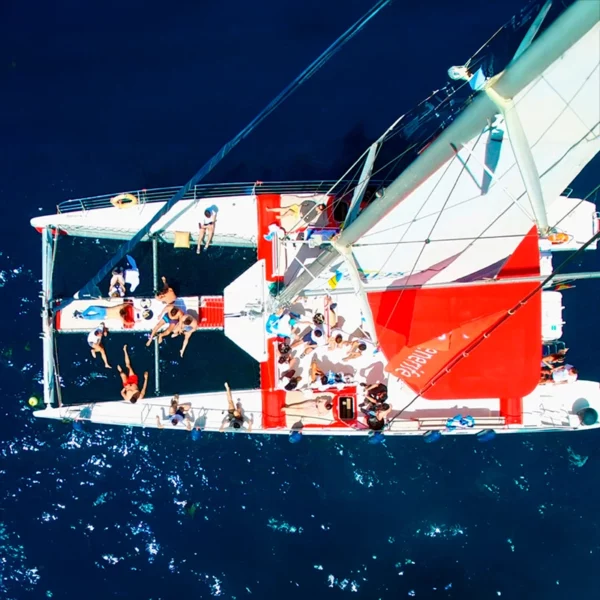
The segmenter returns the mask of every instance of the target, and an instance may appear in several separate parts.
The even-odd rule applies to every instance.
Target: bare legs
[[[266,211],[269,212],[275,213],[281,218],[285,217],[289,212],[292,215],[294,215],[294,209],[291,207],[297,205],[291,205],[293,206],[285,207],[280,207],[266,208]]]
[[[97,344],[91,349],[91,353],[94,358],[96,357],[97,353],[99,353],[104,363],[105,368],[110,369],[112,368],[108,362],[106,352],[104,348],[101,344]]]
[[[214,235],[214,224],[209,224],[211,225],[200,226],[199,231],[196,253],[200,255],[201,247],[204,242],[205,235],[207,235],[206,241],[204,245],[204,250],[207,250],[211,243]]]

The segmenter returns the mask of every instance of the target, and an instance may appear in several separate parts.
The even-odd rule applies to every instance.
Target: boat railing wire
[[[340,187],[350,182],[344,182],[332,180],[317,180],[313,181],[259,182],[224,183],[220,184],[199,184],[190,189],[182,199],[195,201],[219,197],[251,196],[257,194],[323,194],[329,192],[336,183]],[[113,206],[111,200],[122,193],[134,195],[140,204],[148,203],[167,202],[182,186],[160,188],[133,190],[83,198],[66,200],[57,206],[58,213],[65,213],[106,208]]]

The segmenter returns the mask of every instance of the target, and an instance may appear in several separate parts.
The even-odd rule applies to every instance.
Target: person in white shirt
[[[110,369],[112,368],[108,362],[106,352],[102,344],[102,338],[108,335],[108,330],[102,321],[99,326],[90,332],[87,337],[87,342],[91,349],[91,353],[94,358],[96,358],[98,352],[99,353],[104,363],[105,368]]]
[[[543,374],[542,380],[540,383],[546,384],[550,383],[559,384],[574,383],[578,377],[578,370],[569,364],[565,364],[565,365],[552,368],[551,370]]]
[[[217,217],[217,212],[213,208],[209,208],[204,211],[202,221],[198,224],[199,230],[196,253],[200,255],[202,243],[204,245],[204,250],[207,250],[213,238]],[[204,241],[205,235],[207,236],[205,244]]]
[[[125,270],[120,267],[113,270],[111,279],[109,285],[109,297],[114,298],[123,298],[126,294],[126,284],[129,284],[130,288],[129,292],[133,293],[140,283],[140,274],[136,262],[131,256],[127,255],[128,266]]]

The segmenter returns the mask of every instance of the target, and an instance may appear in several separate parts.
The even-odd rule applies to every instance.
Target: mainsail
[[[379,344],[389,362],[388,368],[419,393],[436,374],[468,347],[475,338],[486,335],[517,302],[536,288],[534,283],[503,284],[502,291],[484,286],[437,290],[434,285],[539,274],[538,232],[535,223],[536,208],[531,203],[504,118],[484,91],[471,104],[385,191],[382,198],[372,203],[340,236],[334,247],[351,244],[353,255],[360,268]],[[537,171],[546,209],[551,206],[600,149],[600,10],[597,2],[580,1],[573,4],[504,72],[487,83],[501,96],[513,100],[512,110],[517,110]],[[541,301],[538,293],[512,318],[503,323],[469,356],[424,394],[429,398],[519,397],[531,392],[539,377]],[[303,286],[308,292],[326,289],[332,280],[338,290],[351,286],[345,262],[329,249],[314,264],[327,266],[320,274],[313,268],[310,282]],[[420,290],[402,290],[406,286],[422,285]],[[485,364],[485,379],[480,375]]]

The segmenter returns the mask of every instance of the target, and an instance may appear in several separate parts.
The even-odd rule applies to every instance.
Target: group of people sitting
[[[159,429],[164,429],[164,421],[169,421],[172,426],[177,426],[183,423],[185,428],[190,431],[194,428],[199,431],[206,425],[206,410],[204,409],[202,414],[194,418],[191,402],[179,402],[179,394],[175,394],[172,398],[168,412],[161,408],[162,415],[156,415],[156,424]],[[253,415],[248,416],[245,412],[240,400],[234,402],[231,390],[228,383],[226,381],[224,385],[226,391],[226,395],[228,406],[226,415],[223,419],[219,431],[222,432],[228,429],[235,431],[244,431],[248,433],[252,432],[253,419]]]
[[[195,317],[176,305],[177,296],[167,281],[165,277],[162,277],[163,288],[157,292],[156,299],[161,301],[165,306],[156,325],[148,337],[147,347],[157,337],[160,344],[166,336],[176,337],[180,335],[184,337],[179,356],[183,357],[191,336],[198,328],[198,322]],[[120,318],[126,328],[129,322],[135,323],[138,316],[132,301],[126,301],[122,304],[114,306],[91,306],[80,312],[75,311],[75,317],[90,320]],[[138,377],[131,366],[126,346],[123,346],[126,374],[120,365],[117,366],[122,382],[121,394],[124,400],[134,403],[144,397],[147,385],[148,373],[144,373],[144,382],[143,387],[140,391]],[[87,335],[87,341],[93,357],[100,356],[104,363],[105,368],[112,368],[108,361],[103,342],[109,331],[103,321]],[[149,317],[142,314],[142,318],[152,318],[152,311],[147,308],[142,309],[142,313],[147,312],[151,313]],[[112,273],[114,278],[119,273]],[[114,285],[113,279],[110,287]]]
[[[565,364],[565,356],[569,348],[564,348],[556,352],[542,358],[541,363],[541,367],[540,384],[561,384],[572,383],[576,381],[578,377],[578,370],[569,364]]]
[[[149,346],[156,337],[159,344],[169,335],[173,338],[183,334],[183,343],[180,352],[180,356],[183,357],[191,336],[198,328],[198,322],[196,318],[178,306],[176,304],[176,296],[172,289],[168,285],[165,278],[163,276],[163,289],[156,297],[167,305],[159,316],[159,320],[151,332],[146,345]]]
[[[358,338],[352,338],[339,327],[340,320],[336,312],[337,306],[328,295],[325,301],[324,313],[314,312],[311,320],[304,320],[297,312],[281,311],[276,317],[279,322],[288,320],[291,331],[291,337],[281,337],[277,345],[277,363],[280,371],[279,378],[280,384],[286,392],[305,389],[320,392],[325,392],[334,388],[341,389],[350,385],[356,385],[356,370],[351,363],[368,351],[374,354],[379,351],[378,346],[364,333]],[[385,424],[385,420],[391,409],[387,402],[387,387],[382,383],[378,382],[369,386],[362,384],[365,397],[363,403],[359,405],[369,427],[375,430],[381,429]],[[330,414],[333,407],[332,395],[322,395],[305,401],[285,404],[282,408],[282,412],[299,416],[312,416],[319,417]],[[314,355],[306,374],[302,375],[301,360],[319,348],[326,352],[345,351],[341,361],[348,364],[337,369],[327,369],[323,360]]]

